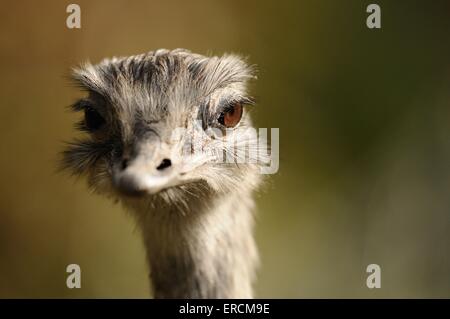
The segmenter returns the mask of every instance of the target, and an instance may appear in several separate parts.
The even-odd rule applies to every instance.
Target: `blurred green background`
[[[0,297],[146,297],[150,296],[143,247],[132,220],[120,207],[101,197],[89,193],[84,182],[56,173],[56,162],[64,141],[72,139],[76,134],[72,127],[79,116],[68,112],[65,107],[82,95],[66,80],[70,67],[88,59],[96,63],[103,57],[129,55],[161,48],[186,48],[202,54],[242,53],[259,66],[259,79],[251,89],[259,102],[253,113],[258,127],[280,127],[280,170],[258,196],[257,240],[262,261],[256,286],[256,297],[316,298],[321,297],[450,297],[450,1],[376,1],[382,9],[382,30],[371,30],[366,27],[366,8],[370,1],[309,0],[305,1],[155,1],[73,1],[81,6],[82,29],[66,29],[66,7],[71,1],[1,1],[0,22],[0,150]],[[70,290],[65,286],[66,265],[78,263],[82,270],[82,288]],[[380,264],[382,272],[382,289],[369,290],[366,286],[366,266],[372,263]]]

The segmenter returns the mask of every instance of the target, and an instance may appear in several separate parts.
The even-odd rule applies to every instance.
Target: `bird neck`
[[[253,218],[252,214],[253,202],[250,195],[241,193],[218,196],[208,200],[193,200],[188,203],[189,211],[183,213],[175,206],[160,207],[154,210],[142,212],[140,222],[143,230],[144,240],[151,271],[150,280],[152,285],[155,298],[252,298],[252,283],[258,258],[252,232],[253,228]]]

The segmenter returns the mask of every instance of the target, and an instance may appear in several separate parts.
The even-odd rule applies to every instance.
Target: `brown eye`
[[[105,122],[103,118],[97,111],[90,107],[89,107],[85,109],[85,124],[87,128],[91,131],[94,131],[99,129]]]
[[[227,128],[231,128],[236,126],[239,122],[240,121],[242,116],[243,110],[242,104],[238,102],[236,102],[231,105],[223,112],[219,115],[218,121],[219,123]]]

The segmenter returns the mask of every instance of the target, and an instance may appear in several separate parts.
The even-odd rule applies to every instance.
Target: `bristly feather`
[[[113,149],[110,144],[106,142],[96,142],[89,140],[77,140],[77,141],[66,143],[68,147],[62,154],[62,159],[60,165],[62,169],[71,171],[74,174],[79,175],[84,173],[95,165],[97,161],[101,159]]]

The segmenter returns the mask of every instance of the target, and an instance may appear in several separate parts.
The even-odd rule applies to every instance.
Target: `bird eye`
[[[85,123],[87,128],[92,131],[98,130],[105,122],[103,118],[97,111],[90,107],[89,107],[85,109]]]
[[[227,128],[232,128],[236,126],[239,122],[240,121],[242,116],[243,110],[242,104],[239,102],[235,102],[225,109],[220,115],[218,119],[219,123]]]

